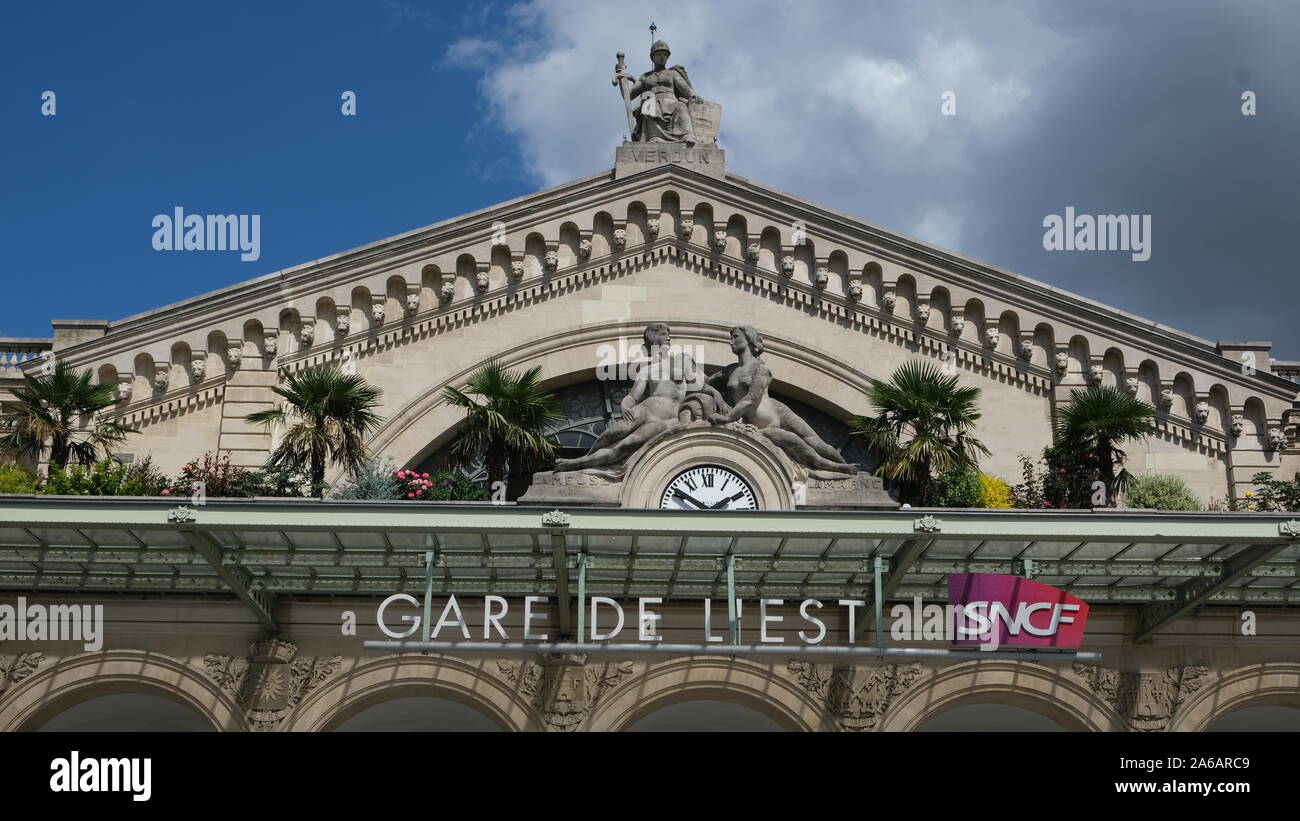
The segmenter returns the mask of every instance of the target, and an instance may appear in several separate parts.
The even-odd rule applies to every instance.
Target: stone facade
[[[727,332],[733,324],[754,325],[766,340],[775,389],[840,419],[868,411],[862,388],[912,357],[940,360],[951,350],[963,382],[983,389],[981,437],[994,453],[984,469],[1016,482],[1020,453],[1035,453],[1050,440],[1050,410],[1076,387],[1098,382],[1120,386],[1157,406],[1157,433],[1146,445],[1129,448],[1131,470],[1181,474],[1205,501],[1241,494],[1261,469],[1291,476],[1300,465],[1292,411],[1297,385],[1272,372],[1269,350],[1261,343],[1211,343],[899,236],[732,175],[706,176],[671,161],[615,177],[607,172],[121,321],[58,323],[50,345],[54,355],[94,370],[100,381],[124,387],[117,415],[140,431],[125,447],[172,472],[205,450],[226,449],[240,465],[260,465],[278,434],[246,425],[243,415],[271,405],[276,372],[331,360],[354,362],[360,374],[383,390],[386,423],[371,444],[400,465],[418,466],[448,440],[458,416],[435,401],[445,385],[460,383],[483,360],[495,356],[511,367],[540,366],[548,388],[589,379],[607,347],[636,340],[647,322],[668,322],[678,344],[698,347],[709,370],[730,361]],[[16,380],[18,367],[37,367],[31,359],[0,373],[0,402]],[[1253,369],[1241,365],[1246,350],[1254,357]]]
[[[751,707],[788,730],[911,731],[953,707],[986,702],[1018,706],[1046,716],[1067,730],[1139,732],[1199,731],[1238,708],[1264,705],[1300,707],[1299,616],[1279,609],[1260,614],[1258,636],[1233,639],[1240,614],[1235,609],[1208,609],[1179,622],[1148,645],[1128,644],[1130,612],[1121,607],[1093,613],[1084,650],[1103,651],[1102,666],[998,660],[930,660],[918,663],[842,665],[778,658],[760,661],[718,656],[662,659],[584,656],[458,657],[413,653],[392,655],[362,649],[362,639],[377,635],[374,600],[285,603],[280,624],[294,640],[262,638],[248,611],[234,601],[109,599],[106,647],[97,652],[61,651],[53,643],[8,642],[0,659],[0,732],[35,729],[88,697],[115,692],[151,693],[184,704],[221,731],[329,731],[369,707],[412,695],[448,699],[468,705],[506,731],[618,731],[684,697],[714,699]],[[664,605],[667,640],[698,638],[694,606]],[[341,615],[348,610],[357,615],[357,636],[340,636]],[[845,644],[845,625],[831,621],[827,644]],[[755,633],[757,609],[745,608],[744,635]]]

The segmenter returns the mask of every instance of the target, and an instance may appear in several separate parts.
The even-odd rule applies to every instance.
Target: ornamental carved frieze
[[[633,662],[589,662],[588,654],[542,654],[540,662],[497,659],[498,674],[533,704],[541,714],[548,730],[560,732],[576,731],[589,716],[606,693],[634,672]]]
[[[341,668],[342,656],[297,657],[298,646],[277,638],[251,644],[248,657],[243,658],[220,654],[206,654],[203,659],[204,671],[224,690],[234,696],[246,711],[250,727],[253,731],[272,731],[278,729],[296,706],[313,690]]]
[[[1161,672],[1130,672],[1075,663],[1073,667],[1074,674],[1086,682],[1090,689],[1110,705],[1124,720],[1131,730],[1141,732],[1158,732],[1166,730],[1179,709],[1189,697],[1203,686],[1211,669],[1204,665],[1172,666]]]
[[[41,652],[31,652],[14,655],[0,656],[0,695],[11,687],[33,674],[45,659],[45,654]]]
[[[804,689],[821,702],[844,730],[856,732],[873,730],[891,704],[922,676],[923,668],[919,663],[846,668],[791,660],[786,667]]]

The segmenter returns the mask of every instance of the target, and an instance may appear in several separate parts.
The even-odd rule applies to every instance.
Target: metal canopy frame
[[[236,595],[268,630],[276,630],[275,602],[283,596],[380,596],[394,593],[439,594],[553,595],[558,599],[561,635],[572,637],[571,596],[657,596],[667,600],[705,598],[851,598],[863,601],[866,618],[890,600],[946,600],[946,575],[963,572],[1028,574],[1091,603],[1139,606],[1139,642],[1203,605],[1300,606],[1300,524],[1292,514],[1117,511],[909,510],[876,512],[802,511],[722,512],[573,508],[558,510],[514,505],[211,499],[197,507],[156,499],[9,496],[0,498],[0,591]],[[580,610],[575,630],[581,643],[586,623]]]

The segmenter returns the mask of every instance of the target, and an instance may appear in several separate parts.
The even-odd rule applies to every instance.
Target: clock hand
[[[740,498],[745,494],[742,491],[724,499],[717,503],[710,506],[708,509],[715,510],[719,509],[733,501]]]
[[[692,504],[697,509],[703,510],[710,508],[679,489],[675,488],[673,490],[674,495]]]

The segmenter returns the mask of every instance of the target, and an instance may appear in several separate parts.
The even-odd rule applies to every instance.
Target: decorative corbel
[[[310,346],[313,342],[314,338],[316,317],[312,316],[300,316],[299,340],[303,346]]]
[[[165,391],[169,386],[171,363],[163,361],[155,363],[155,371],[153,381],[153,386],[156,391]]]
[[[419,312],[421,286],[417,283],[408,283],[406,287],[406,313],[409,315],[414,315]]]
[[[201,381],[205,378],[206,370],[207,350],[192,350],[190,368],[193,379],[197,382]]]
[[[226,360],[229,367],[233,372],[239,370],[242,362],[243,352],[243,339],[229,339],[227,343]]]
[[[581,230],[579,234],[580,239],[577,251],[577,255],[580,260],[585,261],[590,258],[592,251],[592,238],[594,234],[592,230]],[[521,277],[523,273],[523,256],[522,254],[514,256],[519,266],[516,278]]]
[[[346,337],[350,332],[350,322],[351,306],[336,306],[335,311],[335,327],[338,338]]]

